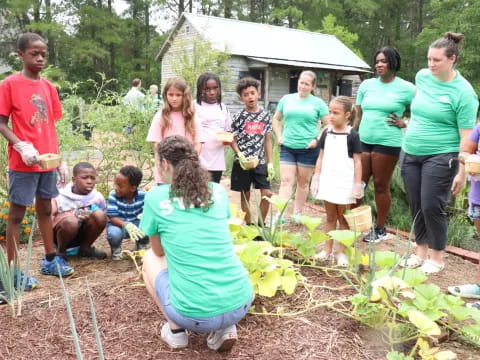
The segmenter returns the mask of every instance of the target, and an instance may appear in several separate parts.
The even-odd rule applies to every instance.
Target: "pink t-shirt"
[[[27,79],[19,73],[9,76],[2,81],[0,85],[0,114],[9,118],[12,124],[12,130],[17,137],[22,141],[31,142],[40,154],[49,153],[59,153],[55,122],[62,117],[62,108],[56,88],[47,80],[43,78],[35,81]],[[8,147],[9,161],[9,169],[17,171],[30,172],[41,172],[50,171],[53,169],[43,169],[37,165],[27,166],[23,161],[19,153],[9,143]]]
[[[231,118],[229,112],[224,104],[210,104],[203,102],[201,105],[195,104],[195,111],[196,118],[202,128],[202,133],[204,142],[200,156],[201,165],[207,170],[216,171],[225,171],[224,147],[223,143],[217,140],[216,132],[223,131],[231,131]]]
[[[202,136],[201,129],[198,122],[194,120],[195,128],[195,139],[193,139],[190,133],[186,131],[184,121],[183,114],[180,112],[171,112],[170,116],[171,118],[171,126],[165,129],[162,137],[161,118],[161,111],[159,111],[155,114],[152,122],[146,139],[148,142],[157,143],[167,137],[175,135],[180,135],[185,137],[193,143],[203,142]],[[154,173],[155,183],[163,183],[159,173],[159,170],[156,166]]]

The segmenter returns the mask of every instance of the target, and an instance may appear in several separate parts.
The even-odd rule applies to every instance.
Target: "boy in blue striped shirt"
[[[149,240],[148,238],[138,227],[140,221],[139,216],[143,211],[145,191],[138,188],[142,179],[143,175],[140,169],[134,166],[127,165],[121,168],[114,181],[114,188],[108,196],[107,209],[108,224],[107,225],[107,239],[111,248],[112,260],[121,260],[122,243],[122,239],[129,238],[135,241],[137,250],[146,248]]]

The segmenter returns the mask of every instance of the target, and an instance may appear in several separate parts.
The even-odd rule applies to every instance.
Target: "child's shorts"
[[[280,163],[286,165],[292,165],[305,167],[310,168],[314,168],[320,151],[320,147],[318,146],[312,149],[294,149],[281,145],[280,152]]]
[[[260,164],[255,168],[251,170],[246,170],[242,169],[238,161],[234,161],[231,174],[231,190],[235,191],[244,192],[250,191],[252,183],[255,189],[270,189],[270,184],[267,180],[267,166],[264,164]]]
[[[480,220],[480,205],[475,205],[477,204],[470,203],[469,205],[468,212],[468,216],[473,220]]]
[[[160,302],[168,318],[176,324],[185,329],[196,332],[205,333],[216,331],[238,323],[242,319],[244,318],[250,307],[253,299],[250,299],[246,304],[242,305],[238,308],[228,312],[210,317],[198,318],[186,316],[179,313],[170,302],[170,290],[168,274],[168,269],[161,270],[155,279],[155,291]]]
[[[35,198],[44,199],[52,199],[58,197],[56,170],[45,172],[25,172],[9,170],[9,201],[14,204],[26,206],[31,205]]]

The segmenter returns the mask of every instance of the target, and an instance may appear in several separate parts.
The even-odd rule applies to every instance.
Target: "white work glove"
[[[246,160],[246,158],[244,154],[240,151],[236,153],[237,157],[238,157],[239,163],[241,167],[243,170],[247,170],[244,165],[244,163]]]
[[[68,166],[66,162],[62,160],[60,164],[57,168],[58,177],[59,177],[58,187],[63,188],[66,186],[68,180],[69,172]]]
[[[267,181],[271,182],[274,178],[275,176],[275,171],[273,163],[268,163],[267,168]]]
[[[31,166],[36,164],[39,163],[39,153],[31,143],[23,141],[20,141],[13,145],[14,149],[20,154],[23,161],[27,166]]]
[[[125,230],[128,232],[130,239],[137,241],[145,237],[145,234],[134,224],[129,222],[124,225]]]
[[[315,173],[312,178],[310,188],[313,198],[314,197],[315,199],[318,193],[319,183],[319,174],[317,173]]]

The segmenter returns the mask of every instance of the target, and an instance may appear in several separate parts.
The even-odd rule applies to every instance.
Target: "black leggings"
[[[447,153],[434,155],[418,156],[402,153],[401,156],[401,175],[404,182],[412,218],[415,222],[414,227],[415,236],[417,245],[428,244],[429,248],[436,250],[444,250],[447,242],[447,215],[445,211],[449,196],[451,186],[458,169],[458,162],[454,160],[459,153]]]
[[[220,183],[223,171],[219,170],[221,171],[207,171],[209,172],[211,177],[211,181],[215,182],[216,183]]]

